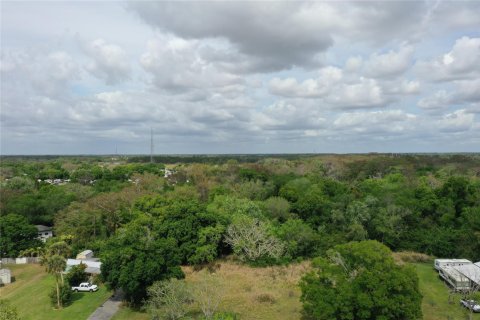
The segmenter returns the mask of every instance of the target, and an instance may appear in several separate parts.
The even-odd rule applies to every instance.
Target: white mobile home
[[[439,276],[445,280],[448,285],[452,287],[455,291],[460,291],[469,290],[470,288],[470,280],[454,268],[455,267],[449,266],[444,266],[443,268],[439,270]]]
[[[475,264],[471,264],[469,265],[465,265],[454,267],[456,270],[471,282],[470,285],[474,288],[478,286],[480,286],[480,267]]]
[[[101,262],[99,261],[86,260],[74,259],[67,259],[67,264],[65,272],[68,272],[72,266],[78,265],[81,263],[86,265],[85,273],[96,274],[100,274],[101,272],[100,267],[101,269]]]
[[[445,267],[453,267],[467,265],[471,264],[473,263],[469,260],[465,259],[435,259],[434,262],[434,268],[439,271]]]

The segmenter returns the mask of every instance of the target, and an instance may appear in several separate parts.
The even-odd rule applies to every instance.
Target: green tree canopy
[[[35,226],[30,224],[26,218],[22,216],[14,214],[9,214],[4,216],[0,216],[0,252],[3,257],[17,257],[20,252],[27,249],[37,247],[41,245],[41,243],[37,238],[37,230]]]
[[[301,298],[306,319],[317,319],[400,320],[418,319],[422,318],[421,307],[422,296],[419,292],[417,275],[413,267],[396,265],[388,248],[376,241],[361,241],[339,245],[328,251],[326,258],[318,258],[313,261],[314,270],[303,278],[300,285],[302,292]]]
[[[108,242],[103,254],[101,270],[103,278],[111,288],[122,288],[128,301],[137,305],[147,296],[147,288],[156,281],[172,278],[183,278],[184,274],[180,268],[181,256],[175,239],[162,237],[154,230],[155,219],[148,217],[141,217],[122,228],[118,231],[117,235]]]

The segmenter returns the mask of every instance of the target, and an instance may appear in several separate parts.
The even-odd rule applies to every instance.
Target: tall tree
[[[37,247],[41,245],[41,243],[37,238],[37,230],[34,225],[29,224],[28,220],[22,216],[14,214],[9,214],[4,216],[0,216],[0,255],[4,257],[17,257],[20,252],[27,249]]]
[[[63,302],[60,296],[60,286],[63,286],[64,284],[60,284],[59,280],[63,271],[65,270],[66,266],[66,262],[64,258],[61,256],[56,254],[51,256],[47,257],[44,263],[46,267],[48,273],[49,273],[55,276],[56,287],[57,299],[57,308],[62,308],[63,304]],[[63,282],[63,277],[62,280]]]
[[[421,310],[421,302],[422,298],[418,286],[418,278],[413,267],[396,265],[388,248],[376,241],[365,241],[361,242],[351,242],[343,245],[339,245],[328,251],[326,258],[318,258],[313,261],[313,270],[302,279],[301,284],[303,308],[306,319],[345,319],[368,320],[380,319],[401,320],[420,319],[422,315]]]

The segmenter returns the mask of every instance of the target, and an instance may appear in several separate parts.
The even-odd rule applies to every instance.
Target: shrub
[[[0,300],[0,320],[20,320],[16,308],[10,305],[8,301],[4,300]]]
[[[257,295],[255,299],[259,302],[262,303],[267,303],[272,304],[276,303],[276,300],[274,296],[268,293],[263,293],[258,295]]]
[[[81,263],[81,264],[71,267],[71,268],[66,277],[66,279],[67,283],[71,286],[78,286],[80,283],[85,282],[88,280],[88,276],[85,271],[86,267],[87,267],[85,264]]]
[[[168,319],[173,320],[182,318],[186,314],[187,310],[186,306],[192,301],[190,292],[185,282],[174,278],[167,280],[155,282],[152,286],[150,286],[147,291],[148,295],[147,308],[153,319]]]
[[[59,291],[60,305],[63,307],[68,306],[71,302],[72,298],[72,294],[71,289],[68,285],[60,285],[59,287]],[[57,305],[57,288],[53,287],[49,295],[51,302],[52,305],[56,307]]]

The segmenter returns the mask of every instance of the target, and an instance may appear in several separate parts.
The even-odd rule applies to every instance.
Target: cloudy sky
[[[9,2],[1,1],[1,154],[75,154],[150,153],[150,128],[155,134],[155,153],[174,153],[411,152],[480,152],[480,2],[405,1],[399,2],[144,2]]]

